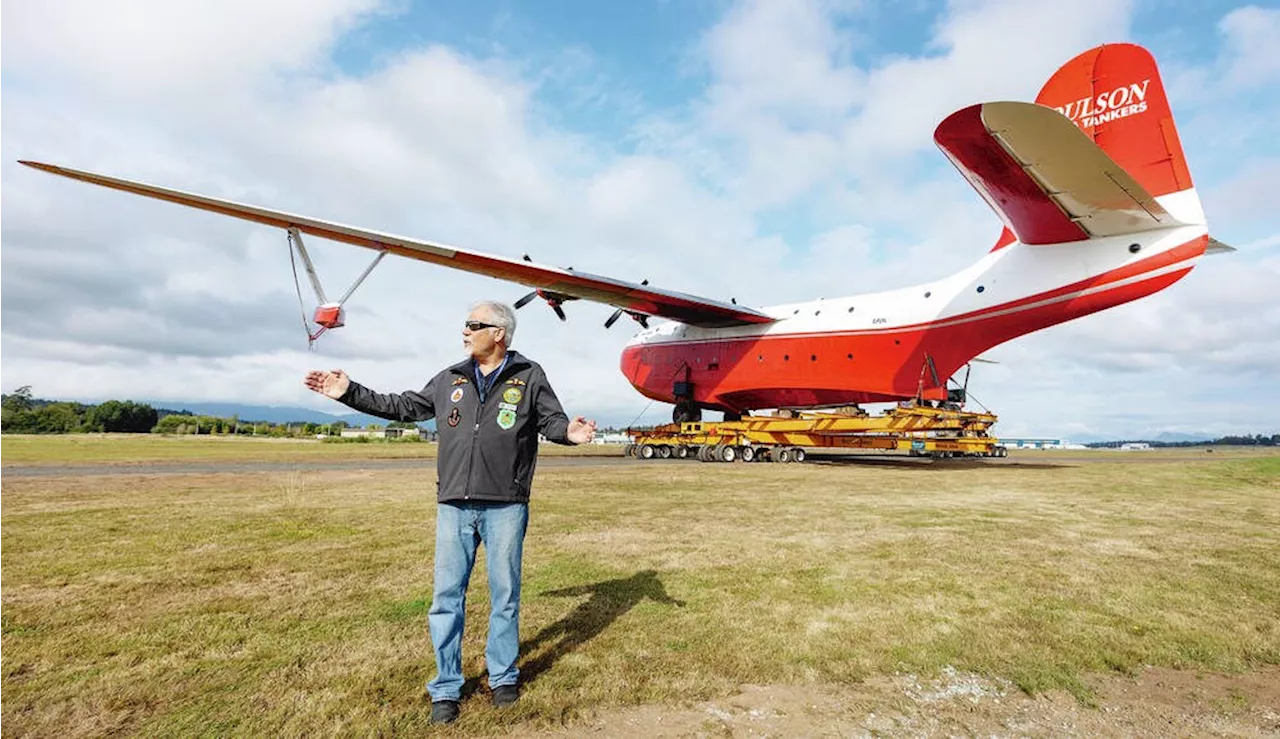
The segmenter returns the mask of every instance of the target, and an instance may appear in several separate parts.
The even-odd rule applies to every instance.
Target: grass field
[[[1085,674],[1156,666],[1236,673],[1280,662],[1280,454],[1190,452],[1107,457],[1107,464],[1063,464],[1050,453],[1012,457],[1013,464],[892,464],[733,465],[678,462],[539,470],[526,549],[522,627],[525,694],[518,706],[499,714],[478,694],[450,733],[482,734],[572,725],[595,709],[637,704],[675,704],[730,694],[743,684],[840,685],[899,671],[927,675],[951,668],[1010,680],[1028,692],[1064,688],[1090,702]],[[192,459],[298,459],[297,470],[248,474],[119,475],[5,477],[3,487],[3,732],[5,736],[414,734],[429,731],[423,687],[433,670],[425,619],[430,600],[434,470],[429,460],[419,469],[307,472],[305,462],[313,454],[367,458],[374,448],[425,450],[428,445],[343,445],[215,440],[5,439],[3,464]],[[479,566],[468,604],[465,674],[481,676],[487,593]]]
[[[3,464],[40,465],[84,464],[127,464],[208,461],[305,461],[325,458],[356,459],[435,458],[436,443],[402,440],[372,440],[366,443],[336,440],[321,442],[314,439],[273,439],[227,436],[156,436],[141,434],[70,434],[66,435],[6,435],[3,440]],[[618,448],[593,446],[568,447],[546,444],[542,453],[559,456],[618,455]]]

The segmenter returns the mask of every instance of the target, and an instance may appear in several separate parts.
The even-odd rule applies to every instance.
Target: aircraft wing
[[[1062,243],[1179,225],[1148,191],[1065,116],[1051,108],[1023,102],[993,102],[966,107],[945,119],[935,130],[935,142],[970,183],[974,186],[1022,243],[1032,245]]]
[[[774,318],[750,308],[577,271],[564,269],[373,231],[356,228],[312,218],[34,161],[20,161],[25,165],[50,173],[110,188],[285,229],[293,227],[306,234],[510,281],[561,295],[603,303],[635,313],[665,318],[696,326],[712,328],[774,322]]]

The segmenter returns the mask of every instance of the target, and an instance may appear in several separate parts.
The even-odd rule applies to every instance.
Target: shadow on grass
[[[601,633],[615,621],[646,598],[659,603],[683,606],[683,602],[670,597],[655,570],[646,570],[624,579],[618,579],[544,592],[543,596],[572,597],[590,594],[590,598],[558,621],[544,628],[535,636],[521,645],[521,654],[529,654],[545,646],[545,651],[521,665],[521,683],[527,685],[549,669],[561,658],[573,652]]]
[[[966,458],[934,459],[927,457],[918,457],[862,454],[837,454],[809,453],[808,463],[832,466],[864,466],[868,467],[917,469],[923,472],[953,472],[965,470],[983,470],[999,468],[1038,469],[1060,469],[1074,465],[1040,462],[1021,462],[980,458]]]

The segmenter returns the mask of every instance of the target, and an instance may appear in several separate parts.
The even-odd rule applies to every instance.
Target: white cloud
[[[187,103],[203,100],[214,102],[238,88],[263,84],[263,72],[300,72],[329,65],[327,53],[340,33],[350,29],[360,16],[372,11],[376,0],[274,0],[268,3],[239,0],[211,3],[198,0],[175,0],[159,3],[142,0],[65,0],[54,3],[14,3],[6,4],[3,31],[6,71],[70,84],[106,95],[142,98],[177,96]]]
[[[1229,66],[1225,75],[1226,85],[1238,89],[1251,89],[1280,82],[1280,50],[1275,43],[1280,34],[1280,9],[1259,7],[1250,5],[1232,10],[1221,20],[1219,27],[1227,37],[1227,53],[1229,57]]]

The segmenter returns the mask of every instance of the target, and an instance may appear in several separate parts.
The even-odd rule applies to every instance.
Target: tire
[[[739,449],[739,455],[742,461],[747,463],[755,461],[756,455],[756,450],[750,446],[744,446]]]
[[[704,462],[710,462],[714,461],[712,455],[712,447],[708,445],[703,445],[698,448],[697,455],[699,461]]]
[[[793,447],[791,451],[792,452],[791,457],[793,462],[799,463],[804,462],[807,457],[807,453],[803,448],[797,447]]]
[[[636,445],[633,443],[628,443],[624,446],[623,451],[624,457],[631,457],[635,456],[635,449]]]
[[[738,448],[732,445],[722,444],[716,446],[714,452],[714,457],[716,461],[723,462],[735,462],[738,458]]]
[[[642,459],[648,460],[653,459],[656,455],[655,445],[649,444],[642,444],[639,448],[637,456],[638,456]]]
[[[792,461],[791,456],[791,450],[787,448],[775,448],[773,454],[773,460],[778,463],[788,463]]]
[[[674,450],[674,456],[678,459],[687,459],[690,455],[690,448],[686,445],[678,445]]]
[[[669,459],[672,455],[672,448],[668,445],[659,445],[657,449],[657,456],[662,459]]]

